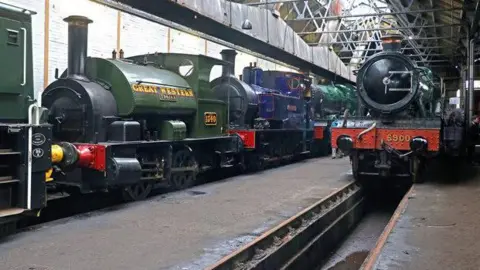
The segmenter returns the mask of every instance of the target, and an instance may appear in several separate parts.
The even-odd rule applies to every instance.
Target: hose
[[[376,127],[376,122],[374,122],[371,126],[358,134],[357,137],[358,140],[361,140],[361,137],[365,134],[372,130]]]

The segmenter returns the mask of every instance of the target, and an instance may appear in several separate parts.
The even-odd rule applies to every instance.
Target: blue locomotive
[[[223,60],[231,65],[224,66],[221,77],[211,81],[212,89],[218,98],[225,101],[229,104],[229,133],[238,135],[242,139],[245,152],[243,164],[250,170],[259,170],[269,163],[292,159],[302,155],[311,153],[312,145],[318,140],[326,140],[314,136],[314,126],[310,109],[311,89],[311,79],[304,74],[292,72],[272,71],[265,71],[253,64],[244,68],[242,74],[239,79],[233,74],[236,54],[235,50],[226,49],[221,52]]]

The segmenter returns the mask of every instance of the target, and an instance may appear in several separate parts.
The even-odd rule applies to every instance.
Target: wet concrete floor
[[[0,242],[0,269],[84,270],[89,269],[141,270],[160,269],[203,269],[299,211],[351,182],[351,177],[345,174],[350,168],[349,159],[332,160],[328,158],[309,160],[255,174],[238,176],[227,180],[200,186],[188,190],[150,198],[145,201],[117,206],[111,208],[40,225],[36,229],[7,238]]]
[[[480,201],[480,173],[478,173],[469,179],[458,181],[459,176],[451,178],[450,182],[440,183],[427,183],[414,186],[412,194],[408,200],[406,208],[389,236],[374,265],[373,269],[451,269],[480,269],[480,213],[479,209]]]

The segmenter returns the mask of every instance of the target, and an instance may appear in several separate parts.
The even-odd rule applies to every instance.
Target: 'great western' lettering
[[[132,90],[135,92],[147,93],[153,94],[157,94],[176,97],[194,97],[194,94],[192,89],[184,89],[168,87],[162,87],[153,85],[139,84],[132,84]]]

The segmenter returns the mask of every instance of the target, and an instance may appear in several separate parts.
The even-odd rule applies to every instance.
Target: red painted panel
[[[253,130],[229,130],[229,134],[238,134],[242,140],[244,144],[244,148],[250,149],[254,149],[255,147],[256,142],[255,139],[255,131]]]
[[[350,136],[354,142],[354,148],[359,149],[381,149],[382,140],[383,141],[392,147],[397,150],[410,150],[409,140],[418,136],[424,137],[428,142],[428,151],[439,151],[440,145],[440,129],[374,129],[362,135],[361,140],[356,137],[366,129],[362,128],[332,128],[332,147],[337,147],[336,141],[339,136],[344,135]]]
[[[79,155],[79,159],[78,164],[79,162],[80,167],[85,167],[93,169],[100,171],[105,171],[106,167],[106,150],[104,145],[90,144],[74,144],[77,148]]]
[[[314,129],[314,139],[316,139],[320,140],[324,138],[324,127],[320,126],[315,126]]]

